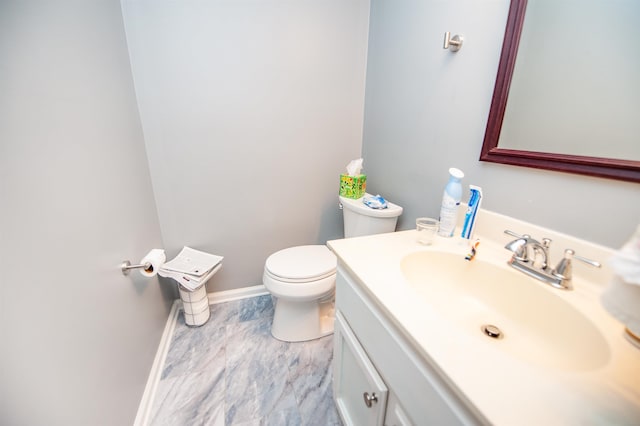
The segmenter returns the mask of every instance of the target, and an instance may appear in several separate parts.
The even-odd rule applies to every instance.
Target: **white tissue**
[[[161,249],[152,249],[140,262],[140,264],[144,264],[148,263],[151,265],[147,268],[142,268],[139,270],[142,275],[146,277],[154,277],[165,262],[166,258],[165,251]]]
[[[640,225],[639,225],[630,240],[619,250],[612,257],[609,262],[610,265],[615,274],[622,278],[626,283],[640,285]]]
[[[347,172],[348,176],[360,176],[363,165],[363,160],[364,159],[361,158],[353,160],[346,166]]]
[[[640,335],[640,227],[639,225],[634,234],[626,244],[611,257],[609,263],[615,275],[601,296],[602,303],[606,310],[613,316],[625,324],[625,325],[634,335]]]
[[[631,285],[621,279],[620,277],[614,276],[608,286],[602,294],[601,301],[604,307],[611,315],[619,320],[633,333],[640,336],[640,287],[635,285]]]

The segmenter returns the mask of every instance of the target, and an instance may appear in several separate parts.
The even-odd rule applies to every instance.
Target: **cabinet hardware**
[[[367,392],[366,391],[363,395],[364,401],[366,406],[370,408],[371,406],[372,408],[372,404],[377,402],[378,400],[377,396],[374,391],[371,395]]]

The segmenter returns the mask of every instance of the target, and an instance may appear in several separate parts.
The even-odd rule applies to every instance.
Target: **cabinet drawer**
[[[336,310],[342,314],[370,359],[390,390],[401,402],[410,421],[414,424],[439,424],[454,425],[483,423],[477,415],[450,388],[431,364],[415,350],[404,335],[382,315],[381,310],[360,287],[347,274],[343,269],[339,267],[336,285]]]

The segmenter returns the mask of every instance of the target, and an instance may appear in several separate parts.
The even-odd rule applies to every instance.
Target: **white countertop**
[[[568,371],[528,362],[496,348],[491,339],[460,330],[459,325],[449,323],[419,297],[403,277],[400,266],[403,257],[416,251],[444,251],[460,254],[463,258],[468,252],[468,243],[456,237],[450,239],[438,237],[432,246],[418,245],[416,230],[330,241],[328,245],[357,282],[425,358],[436,365],[468,400],[494,425],[552,424],[609,425],[640,425],[640,349],[630,343],[624,335],[624,326],[602,308],[598,298],[611,276],[610,270],[587,271],[590,281],[586,280],[579,274],[587,268],[574,267],[574,291],[557,290],[543,283],[538,283],[566,300],[592,320],[608,342],[610,353],[609,361],[599,368],[586,371]],[[583,256],[605,261],[614,252],[610,249],[489,212],[481,211],[476,237],[482,241],[476,257],[505,267],[511,253],[502,247],[513,238],[501,233],[507,228],[519,233],[528,233],[538,239],[549,236],[557,246],[552,252],[552,261],[556,262],[564,248],[571,248]],[[545,315],[544,306],[540,306],[540,315]]]

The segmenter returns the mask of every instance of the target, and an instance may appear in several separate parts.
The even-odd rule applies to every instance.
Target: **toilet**
[[[296,342],[316,339],[333,333],[334,313],[334,299],[337,258],[325,245],[306,245],[283,249],[269,256],[265,263],[263,278],[264,287],[275,297],[275,307],[271,333],[276,339],[288,342]],[[339,197],[343,215],[345,238],[391,232],[394,232],[398,218],[402,212],[403,208],[389,202],[387,208],[378,210],[367,207],[362,200]]]

